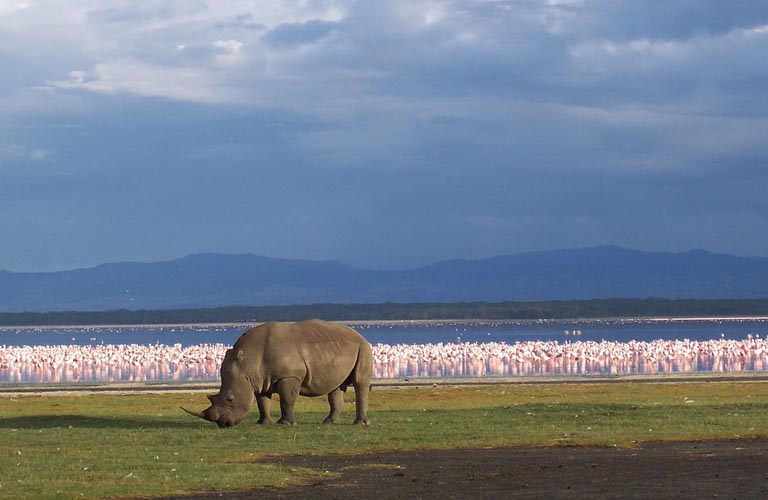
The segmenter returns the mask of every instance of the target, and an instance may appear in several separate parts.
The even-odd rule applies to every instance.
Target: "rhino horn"
[[[183,407],[179,407],[183,410],[191,415],[198,417],[202,419],[210,421],[210,419],[206,416],[204,412],[197,412],[189,410]]]

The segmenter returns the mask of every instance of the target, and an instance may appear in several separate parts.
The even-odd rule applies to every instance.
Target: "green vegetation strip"
[[[311,479],[318,472],[258,463],[264,455],[295,454],[360,453],[385,450],[531,445],[550,446],[607,446],[630,447],[649,441],[768,437],[768,382],[698,382],[597,384],[379,388],[371,394],[371,427],[350,426],[354,414],[352,393],[341,426],[319,425],[328,410],[325,398],[301,398],[297,406],[299,427],[256,426],[257,411],[237,427],[223,430],[181,412],[179,405],[201,410],[207,402],[202,392],[179,392],[163,394],[84,394],[29,396],[7,395],[0,397],[0,498],[31,499],[56,498],[111,498],[144,497],[205,491],[235,490],[268,485],[287,485]]]
[[[180,324],[203,323],[249,323],[267,321],[293,321],[315,318],[338,321],[429,320],[477,320],[604,318],[764,316],[768,315],[768,299],[666,299],[662,298],[628,299],[601,299],[561,301],[520,302],[509,301],[499,302],[418,303],[348,304],[325,304],[274,306],[233,306],[193,309],[84,311],[32,312],[0,312],[0,325],[8,326]]]

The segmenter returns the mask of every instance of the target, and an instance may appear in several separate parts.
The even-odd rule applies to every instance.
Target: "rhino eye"
[[[230,395],[226,398],[227,402],[234,402],[234,397]]]

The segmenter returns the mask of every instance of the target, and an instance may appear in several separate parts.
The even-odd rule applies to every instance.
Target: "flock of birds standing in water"
[[[641,374],[715,372],[749,372],[768,371],[768,340],[750,334],[745,340],[664,340],[617,342],[613,341],[528,341],[511,344],[503,342],[461,342],[414,344],[373,344],[373,378],[438,377],[548,376],[626,375]],[[205,381],[218,379],[220,363],[229,346],[220,343],[185,346],[177,345],[141,345],[137,344],[99,345],[0,346],[0,382],[14,383],[189,381]],[[580,337],[581,330],[566,330],[566,336]]]

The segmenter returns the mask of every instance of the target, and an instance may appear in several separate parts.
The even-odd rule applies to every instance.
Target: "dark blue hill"
[[[561,300],[620,297],[631,298],[659,297],[678,298],[768,298],[768,259],[714,254],[699,250],[683,253],[643,252],[614,247],[595,247],[582,249],[533,252],[476,260],[453,260],[406,271],[375,271],[356,268],[340,262],[276,259],[250,255],[198,254],[167,262],[105,264],[93,268],[49,273],[17,273],[0,271],[0,312],[26,311],[193,308],[233,305],[268,305],[330,303],[427,302]]]

